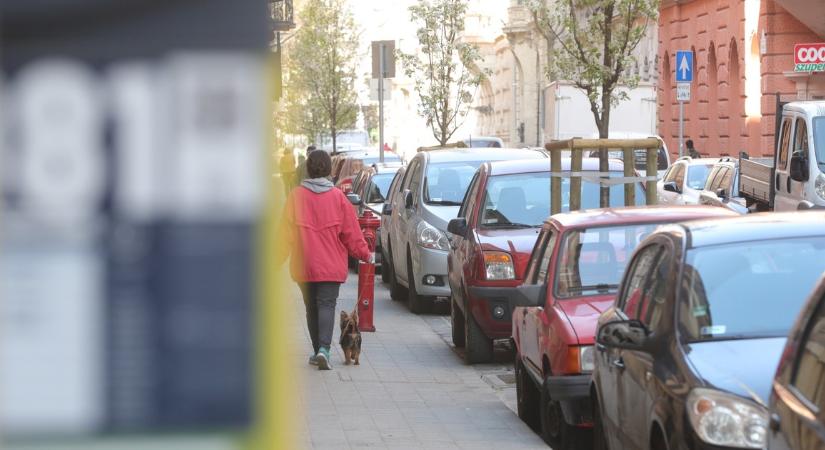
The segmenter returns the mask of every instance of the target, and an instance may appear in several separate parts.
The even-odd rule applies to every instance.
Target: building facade
[[[684,138],[693,140],[700,153],[710,156],[733,155],[745,150],[752,156],[769,156],[773,154],[776,105],[776,93],[783,101],[825,98],[825,75],[794,73],[793,52],[795,43],[821,42],[825,36],[825,3],[821,0],[663,0],[660,11],[658,56],[661,77],[657,93],[659,112],[659,133],[666,141],[672,153],[678,154],[679,105],[676,99],[675,71],[678,67],[675,57],[677,50],[692,50],[694,54],[694,78],[691,88],[691,100],[684,105]]]

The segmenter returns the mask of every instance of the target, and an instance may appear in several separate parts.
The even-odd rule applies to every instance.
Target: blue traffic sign
[[[693,57],[694,55],[692,51],[677,51],[676,56],[676,82],[692,82],[693,78]]]

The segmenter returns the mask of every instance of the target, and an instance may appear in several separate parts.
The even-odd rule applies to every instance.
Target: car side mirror
[[[675,181],[671,181],[669,182],[665,182],[663,185],[663,189],[666,191],[675,193],[679,194],[681,192],[677,185]]]
[[[392,204],[390,203],[384,203],[382,207],[381,215],[383,215],[388,216],[392,214],[392,209],[393,211]]]
[[[796,152],[791,156],[790,165],[790,178],[795,181],[800,182],[806,182],[809,178],[807,157],[802,152]]]
[[[349,193],[345,195],[349,201],[352,205],[359,206],[362,204],[362,200],[361,200],[360,196],[354,193]]]
[[[715,193],[718,198],[723,199],[727,198],[728,197],[726,189],[722,188],[718,188]]]
[[[413,207],[413,195],[411,191],[409,190],[405,190],[404,193],[404,202],[405,208],[409,209]]]
[[[447,231],[455,235],[462,236],[466,236],[467,230],[467,223],[466,218],[460,217],[462,218],[455,218],[449,221],[447,228]]]
[[[596,337],[597,343],[606,347],[624,349],[644,351],[647,347],[650,331],[642,322],[635,320],[624,320],[609,322],[604,324],[598,329]]]

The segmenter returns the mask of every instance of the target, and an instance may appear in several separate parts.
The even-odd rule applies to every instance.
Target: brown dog
[[[341,336],[339,341],[343,351],[346,365],[350,364],[350,361],[353,360],[355,365],[359,365],[359,360],[362,340],[360,331],[358,329],[358,317],[357,308],[350,314],[341,310],[340,319]]]

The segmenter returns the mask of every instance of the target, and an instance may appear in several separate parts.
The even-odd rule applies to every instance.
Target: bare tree
[[[608,138],[611,108],[627,98],[626,92],[620,91],[619,87],[635,88],[639,81],[638,75],[631,75],[627,69],[635,63],[634,51],[647,32],[651,23],[657,19],[660,0],[553,0],[551,9],[545,0],[528,0],[536,27],[550,43],[550,59],[547,75],[550,79],[563,79],[572,83],[587,95],[600,138]],[[609,188],[602,186],[599,204],[603,207],[609,206]],[[600,171],[608,172],[607,150],[600,150]]]
[[[328,133],[332,140],[333,150],[337,150],[337,135],[339,131],[354,126],[358,111],[355,86],[359,42],[353,17],[344,0],[308,0],[298,15],[302,24],[288,50],[287,75],[287,114],[290,131],[306,135],[317,129],[319,133]],[[315,141],[317,135],[309,139]]]
[[[412,20],[419,25],[417,35],[419,46],[417,53],[397,53],[404,65],[405,73],[414,80],[416,92],[419,96],[419,112],[425,119],[439,145],[445,145],[465,119],[479,85],[486,73],[475,66],[482,58],[476,45],[461,42],[467,8],[467,0],[419,0],[410,10]]]

